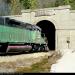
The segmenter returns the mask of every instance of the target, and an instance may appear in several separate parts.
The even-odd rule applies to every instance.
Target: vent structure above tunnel
[[[54,25],[51,21],[45,20],[41,20],[43,21],[38,22],[36,25],[40,27],[42,30],[41,32],[44,33],[46,37],[48,42],[48,46],[50,50],[55,50],[55,32],[56,30]]]

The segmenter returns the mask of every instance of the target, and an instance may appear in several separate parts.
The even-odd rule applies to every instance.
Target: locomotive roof
[[[34,25],[27,23],[19,21],[12,19],[9,21],[13,22],[13,23],[18,25],[19,26],[25,27],[26,29],[35,30],[36,29],[41,31],[41,28],[35,25]]]
[[[41,28],[35,25],[34,25],[20,21],[13,19],[12,19],[8,17],[0,17],[1,21],[2,20],[4,19],[6,23],[7,24],[11,26],[15,25],[13,26],[17,27],[26,28],[27,29],[34,30],[38,29],[37,30],[41,31]]]

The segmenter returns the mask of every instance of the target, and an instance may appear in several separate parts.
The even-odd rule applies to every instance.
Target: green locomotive
[[[29,52],[40,51],[44,51],[48,49],[47,44],[44,39],[44,38],[41,37],[41,30],[38,26],[29,24],[30,23],[26,23],[12,19],[11,19],[7,17],[0,17],[0,53],[11,53],[15,52],[13,53],[20,52]]]

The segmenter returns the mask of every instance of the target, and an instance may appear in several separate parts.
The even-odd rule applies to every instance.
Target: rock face
[[[65,49],[62,56],[57,62],[58,63],[53,64],[51,68],[50,72],[56,72],[54,73],[58,72],[62,72],[60,73],[64,72],[67,72],[72,73],[70,72],[75,72],[75,51],[70,49]]]
[[[9,7],[7,3],[6,4],[5,0],[0,0],[0,16],[3,15],[8,15],[9,11]]]

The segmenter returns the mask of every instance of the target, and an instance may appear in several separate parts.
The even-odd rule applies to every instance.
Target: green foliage
[[[33,9],[36,9],[37,7],[37,0],[30,0],[31,2],[31,7],[29,8]]]
[[[9,4],[10,2],[11,4],[11,0],[5,0],[5,2]]]
[[[55,7],[65,5],[71,5],[71,9],[75,9],[75,0],[4,0],[5,2],[9,4],[10,10],[10,14],[15,15],[17,15],[21,13],[21,8],[24,9],[30,9],[43,8]],[[1,13],[1,15],[2,15],[2,14]]]
[[[17,15],[21,13],[21,9],[19,0],[11,0],[10,2],[10,6],[11,10],[10,10],[12,15]]]
[[[31,5],[30,0],[20,0],[21,3],[24,9],[29,9]]]
[[[67,5],[71,5],[71,9],[75,9],[75,0],[56,0],[55,5],[56,6]]]
[[[65,5],[71,5],[72,7],[73,8],[74,8],[75,2],[75,0],[39,0],[39,5],[43,8],[51,7],[55,7]]]
[[[60,1],[56,0],[55,5],[56,7],[59,6],[59,2]]]
[[[37,6],[37,0],[20,0],[21,3],[24,9],[35,9]]]
[[[55,7],[63,5],[65,5],[64,0],[56,0],[55,5]]]
[[[69,0],[69,5],[71,5],[71,9],[75,9],[75,0]]]

